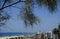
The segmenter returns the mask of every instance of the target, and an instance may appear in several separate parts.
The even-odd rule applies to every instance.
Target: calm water
[[[35,33],[0,33],[0,37],[9,36],[14,36],[25,35],[33,35]]]

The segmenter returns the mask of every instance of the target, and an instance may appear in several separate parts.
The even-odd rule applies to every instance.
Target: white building
[[[47,35],[47,39],[58,39],[58,35],[52,33],[52,31],[50,31],[46,33]]]

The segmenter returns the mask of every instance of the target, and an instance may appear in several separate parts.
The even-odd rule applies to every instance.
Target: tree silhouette
[[[60,25],[58,25],[58,28],[54,28],[53,31],[53,33],[58,35],[58,39],[60,39]]]
[[[4,13],[5,11],[4,9],[7,9],[8,7],[13,7],[16,8],[16,6],[12,6],[15,5],[19,3],[19,5],[21,5],[21,3],[23,3],[23,5],[21,11],[20,11],[20,15],[22,20],[22,18],[25,24],[27,26],[27,25],[30,25],[33,26],[33,24],[37,24],[39,21],[38,17],[34,15],[33,10],[34,8],[33,7],[34,7],[34,5],[36,5],[36,4],[40,6],[42,5],[45,5],[49,9],[49,11],[51,11],[52,12],[55,11],[57,7],[57,0],[15,0],[16,2],[14,2],[14,0],[0,0],[0,14],[2,14],[2,15],[0,15],[0,22],[4,21],[5,20],[5,21],[10,18],[9,14],[7,14],[7,15],[3,16],[3,14],[2,13]],[[20,9],[20,7],[18,7]],[[6,14],[6,13],[5,13]],[[2,16],[2,17],[1,16]],[[0,24],[1,24],[1,23]]]

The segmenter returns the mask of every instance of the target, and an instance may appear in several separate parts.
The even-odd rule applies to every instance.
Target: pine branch
[[[26,2],[24,1],[20,1],[20,0],[16,2],[7,6],[0,8],[0,10],[2,10],[9,7],[14,5],[20,2]]]
[[[2,8],[3,8],[6,2],[6,0],[4,0],[4,2],[2,6]]]

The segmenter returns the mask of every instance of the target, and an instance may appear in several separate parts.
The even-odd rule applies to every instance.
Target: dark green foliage
[[[5,22],[11,17],[6,13],[4,14],[0,13],[0,26],[5,25],[5,23],[3,22]]]
[[[58,29],[60,29],[60,25],[58,25]]]
[[[26,26],[29,25],[33,26],[33,24],[38,22],[39,19],[35,16],[31,10],[31,8],[29,7],[26,8],[25,6],[25,9],[23,9],[21,14],[22,18],[23,19]],[[24,10],[24,11],[23,12],[23,10]]]
[[[51,11],[55,11],[57,8],[57,0],[36,0],[39,5],[44,5],[49,7],[47,8]]]
[[[55,34],[59,33],[58,32],[58,31],[55,27],[53,30],[54,35]]]
[[[60,39],[60,25],[58,25],[58,28],[54,28],[53,31],[53,33],[58,35],[58,39]]]
[[[39,21],[38,17],[34,15],[33,10],[34,8],[33,8],[35,4],[35,3],[39,5],[41,4],[41,5],[44,5],[48,7],[49,11],[51,11],[52,12],[55,11],[57,7],[57,0],[16,0],[16,2],[15,3],[13,2],[14,0],[0,0],[0,11],[3,11],[5,9],[9,7],[12,7],[13,5],[15,5],[19,3],[20,6],[20,2],[25,3],[23,4],[24,6],[22,6],[22,9],[20,9],[21,10],[20,15],[24,22],[26,26],[29,25],[33,26],[34,24],[37,24]],[[9,19],[9,16],[6,15],[6,16],[2,16],[2,17],[0,17],[0,22]],[[4,5],[8,4],[7,6]],[[21,8],[21,7],[18,7]],[[11,2],[12,2],[12,3]],[[3,12],[2,12],[3,13]],[[7,16],[7,17],[6,16]]]
[[[31,4],[32,6],[32,1],[30,0],[26,0],[24,7],[21,9],[21,16],[23,19],[26,26],[30,26],[29,25],[33,26],[34,22],[36,25],[39,19],[35,16],[33,12],[32,8]]]

